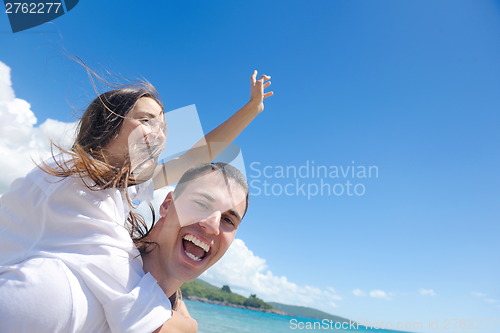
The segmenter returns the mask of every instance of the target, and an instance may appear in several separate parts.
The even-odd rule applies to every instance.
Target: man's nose
[[[199,222],[200,225],[205,232],[205,233],[209,235],[213,235],[217,236],[219,234],[219,230],[221,217],[221,213],[220,211],[216,211],[211,214],[211,215],[204,219]]]

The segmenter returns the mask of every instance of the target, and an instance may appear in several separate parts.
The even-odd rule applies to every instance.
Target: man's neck
[[[153,255],[154,251],[152,253],[142,254],[143,264],[143,268],[145,273],[150,273],[157,281],[159,285],[167,296],[168,298],[172,295],[182,286],[183,282],[179,280],[166,276],[165,272],[162,271],[158,262],[154,262],[159,259]]]

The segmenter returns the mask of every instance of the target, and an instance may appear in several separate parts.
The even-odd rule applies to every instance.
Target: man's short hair
[[[224,177],[226,184],[237,184],[241,186],[246,195],[246,205],[243,217],[246,213],[248,208],[249,198],[248,184],[243,174],[238,169],[231,165],[221,162],[215,162],[213,163],[206,163],[197,165],[191,168],[184,173],[176,186],[174,190],[174,197],[179,197],[188,185],[190,181],[192,181],[199,177],[203,176],[212,172],[220,172]]]

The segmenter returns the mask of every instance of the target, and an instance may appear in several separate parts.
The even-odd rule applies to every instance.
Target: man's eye
[[[139,120],[143,123],[146,123],[150,121],[150,119],[148,118],[144,118],[142,119]]]
[[[226,217],[223,219],[226,223],[227,223],[233,226],[235,226],[235,224],[230,218]]]

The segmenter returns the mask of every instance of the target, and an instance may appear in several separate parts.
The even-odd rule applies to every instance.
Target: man
[[[243,176],[235,167],[222,163],[199,165],[189,170],[184,174],[173,192],[169,193],[159,208],[161,217],[148,234],[136,240],[144,262],[143,266],[145,273],[151,273],[167,296],[172,297],[175,309],[176,297],[176,292],[184,282],[193,280],[218,261],[225,253],[234,239],[235,235],[248,206],[248,186]],[[178,301],[178,311],[185,316],[190,318],[182,302]],[[192,320],[188,325],[195,325],[196,321]]]

